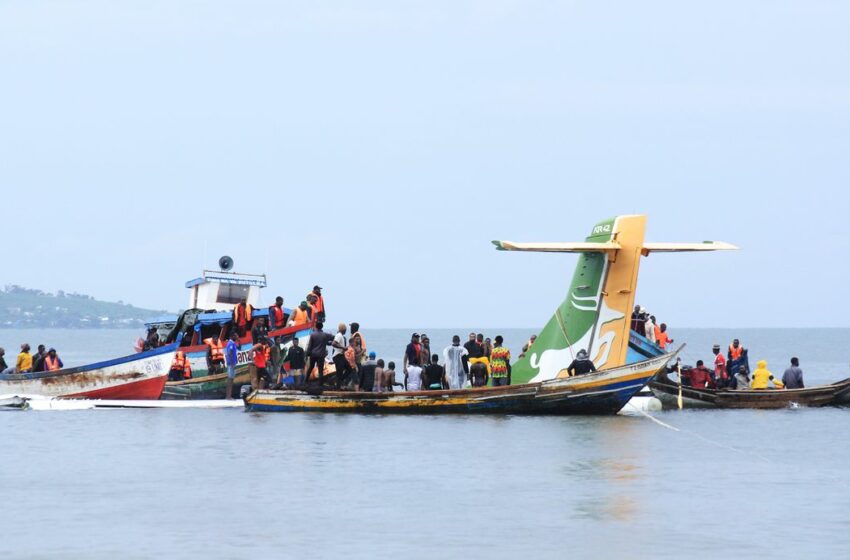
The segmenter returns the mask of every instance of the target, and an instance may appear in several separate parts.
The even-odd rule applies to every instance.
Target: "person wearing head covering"
[[[64,366],[63,362],[58,356],[55,348],[50,348],[43,360],[44,364],[44,371],[57,371],[63,368]]]
[[[571,376],[581,375],[597,371],[595,366],[589,358],[587,351],[582,349],[577,353],[576,357],[567,368],[567,372]]]
[[[751,388],[759,390],[768,389],[771,381],[776,388],[784,388],[782,382],[774,378],[773,374],[767,369],[767,364],[766,360],[761,360],[757,362],[757,367],[752,376]]]
[[[714,381],[718,389],[726,387],[729,383],[728,375],[726,369],[726,359],[720,350],[721,350],[720,344],[714,344],[712,351],[715,356],[714,365]]]
[[[27,343],[21,344],[21,351],[17,357],[15,370],[17,374],[32,372],[33,359],[30,353],[31,346]]]
[[[656,331],[657,327],[656,320],[655,316],[649,315],[648,319],[645,324],[645,336],[652,344],[656,344]]]

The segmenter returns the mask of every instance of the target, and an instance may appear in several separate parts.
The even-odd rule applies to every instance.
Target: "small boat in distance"
[[[708,251],[736,249],[733,245],[717,242],[676,244],[643,242],[647,217],[640,215],[614,217],[597,224],[583,243],[517,243],[494,240],[497,249],[505,251],[576,253],[580,254],[568,294],[527,352],[512,365],[512,385],[504,387],[379,393],[326,391],[321,388],[308,392],[258,390],[245,397],[246,410],[254,411],[325,411],[421,413],[579,414],[615,414],[657,373],[665,369],[667,361],[677,353],[656,356],[653,348],[641,349],[630,327],[641,257],[655,252]],[[586,350],[599,371],[570,378],[567,369],[580,350]]]

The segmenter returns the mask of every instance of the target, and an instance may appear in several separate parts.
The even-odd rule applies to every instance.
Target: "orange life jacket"
[[[269,347],[265,346],[262,350],[254,352],[253,363],[258,368],[265,368],[270,357],[271,352]]]
[[[210,338],[205,340],[205,342],[210,348],[212,361],[224,361],[224,353],[223,349],[224,347],[220,340],[216,338]]]
[[[60,369],[59,360],[58,356],[51,358],[48,354],[44,360],[46,371],[56,371]]]
[[[743,346],[741,345],[738,346],[736,350],[730,343],[729,349],[729,353],[732,360],[737,360],[741,358],[743,354]]]
[[[270,321],[272,329],[276,329],[284,327],[285,314],[282,308],[275,305],[270,308]]]
[[[317,299],[316,305],[315,306],[319,312],[324,312],[324,305],[323,296],[318,294],[315,294],[315,292],[311,292]]]
[[[183,371],[186,366],[186,356],[181,352],[177,352],[174,356],[174,360],[171,364],[171,369]]]
[[[299,307],[293,311],[293,322],[295,326],[305,324],[308,322],[308,315],[306,310],[303,310]]]
[[[662,332],[659,330],[656,341],[658,345],[661,349],[665,349],[670,339],[666,332]]]
[[[245,305],[239,304],[234,308],[233,315],[233,322],[238,326],[245,326],[252,318],[253,307],[249,304]]]

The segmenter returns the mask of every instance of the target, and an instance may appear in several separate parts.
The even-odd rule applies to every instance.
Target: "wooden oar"
[[[681,367],[681,362],[677,362],[678,380],[678,394],[677,401],[678,409],[681,410],[683,409],[682,380]]]

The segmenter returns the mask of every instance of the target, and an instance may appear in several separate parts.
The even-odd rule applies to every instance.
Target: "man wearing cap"
[[[315,304],[317,316],[317,320],[324,322],[326,315],[326,310],[324,300],[321,292],[322,288],[315,284],[311,293],[316,299]]]
[[[577,353],[576,357],[567,368],[567,372],[571,376],[581,375],[597,371],[593,362],[589,358],[588,353],[583,348]]]
[[[368,360],[360,367],[360,391],[371,392],[374,390],[376,367],[377,369],[376,353],[371,351],[368,355]]]
[[[714,344],[712,351],[715,356],[714,363],[714,380],[715,384],[718,389],[726,387],[729,381],[726,369],[726,359],[721,352],[721,348],[719,344]]]

